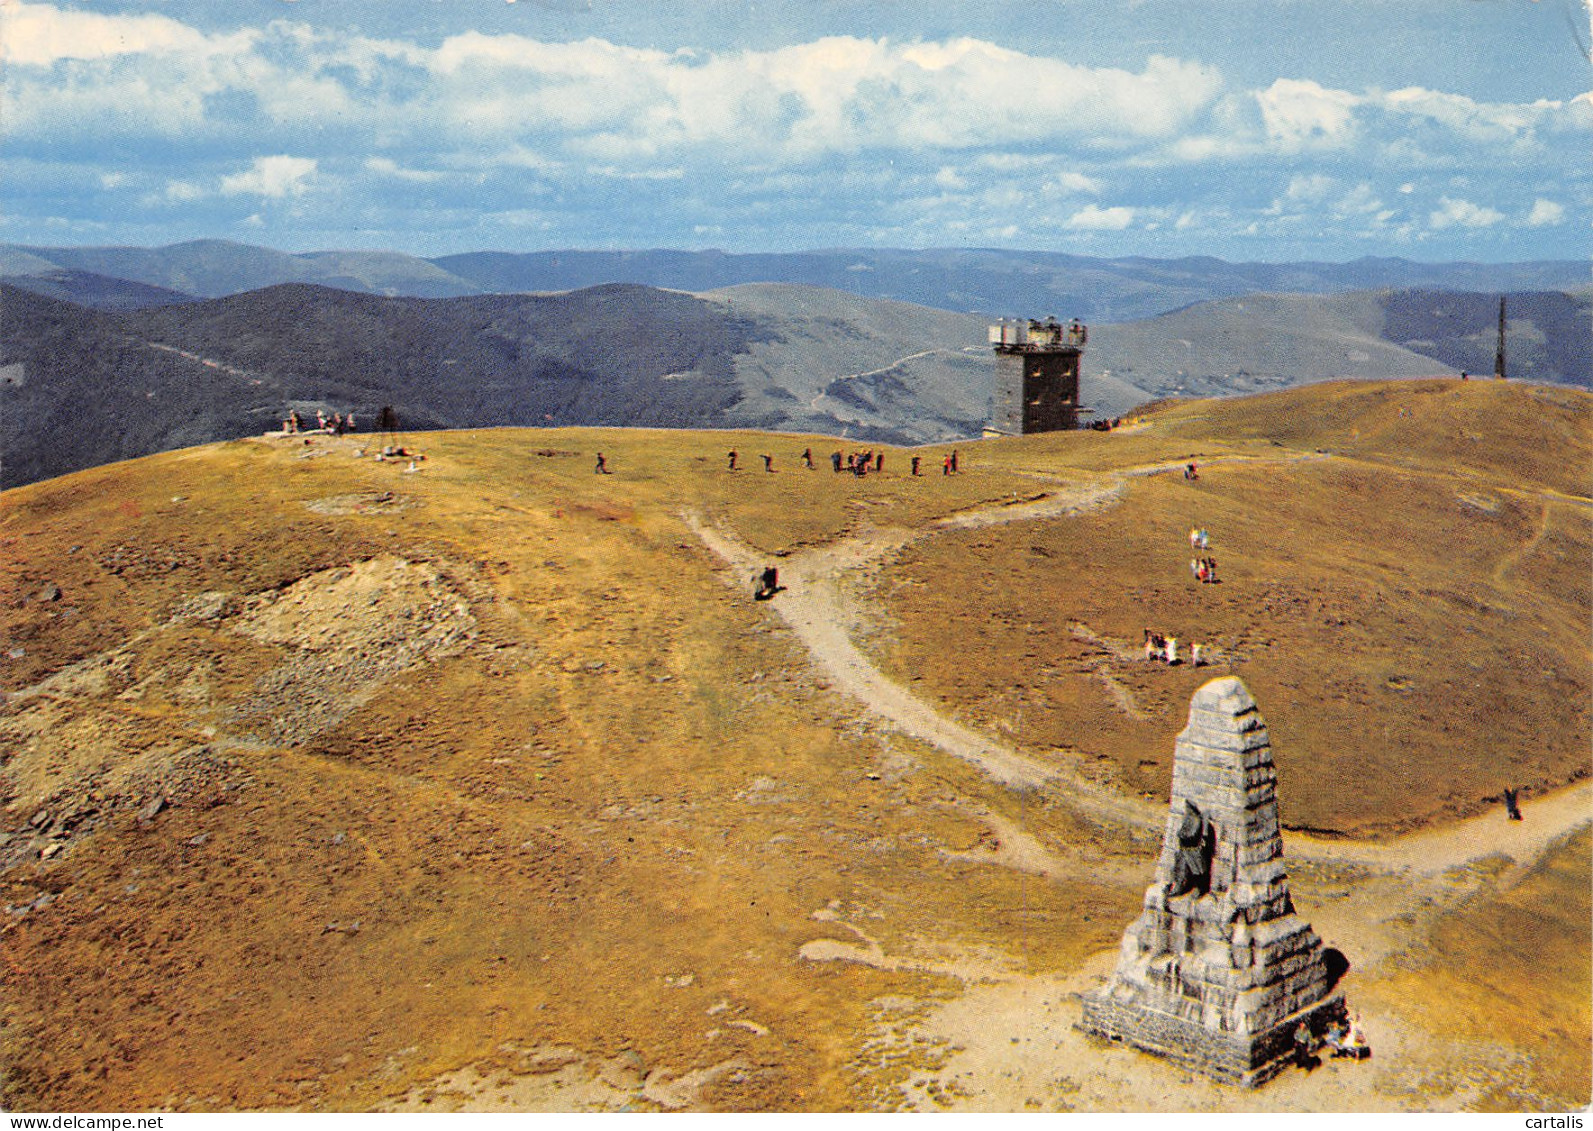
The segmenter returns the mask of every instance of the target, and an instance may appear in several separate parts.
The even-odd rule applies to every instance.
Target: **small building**
[[[996,377],[992,416],[985,435],[1014,435],[1077,429],[1080,411],[1079,396],[1081,355],[1087,339],[1087,328],[1076,319],[1065,325],[1052,318],[1044,320],[1003,319],[989,328],[989,341],[996,355]]]

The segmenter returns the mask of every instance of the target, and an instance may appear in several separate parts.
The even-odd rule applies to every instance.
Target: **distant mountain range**
[[[837,434],[881,442],[910,443],[977,435],[988,416],[992,369],[984,329],[992,313],[1076,315],[1092,322],[1083,397],[1097,416],[1115,416],[1156,397],[1253,392],[1342,376],[1400,377],[1493,370],[1498,294],[1509,293],[1511,375],[1546,382],[1593,385],[1589,271],[1583,263],[1429,264],[1378,258],[1347,264],[1232,264],[1214,259],[1105,259],[993,250],[842,250],[760,255],[681,251],[478,253],[427,260],[393,252],[285,252],[211,239],[159,248],[55,248],[0,245],[4,316],[0,332],[0,487],[112,460],[272,428],[289,409],[364,414],[391,403],[410,429],[499,425],[594,424],[737,427]]]
[[[745,428],[809,432],[904,444],[977,435],[988,418],[993,373],[983,316],[860,297],[847,291],[785,284],[748,284],[693,294],[631,284],[608,284],[567,293],[388,298],[320,285],[285,283],[222,298],[144,305],[156,285],[64,268],[63,286],[97,294],[100,309],[0,283],[0,486],[12,486],[109,461],[276,428],[286,412],[353,411],[367,429],[381,406],[394,405],[405,428],[586,424]],[[1083,399],[1098,417],[1115,416],[1156,397],[1251,392],[1347,376],[1403,377],[1492,370],[1498,300],[1494,295],[1405,290],[1322,295],[1262,294],[1205,302],[1145,320],[1093,325],[1084,363]],[[1509,294],[1511,375],[1533,381],[1593,385],[1592,296],[1585,290]],[[61,277],[40,270],[33,282]]]
[[[326,251],[293,254],[221,240],[202,240],[156,248],[106,247],[57,248],[0,244],[0,280],[84,305],[120,308],[173,301],[175,297],[218,298],[284,283],[308,283],[391,297],[457,297],[476,294],[566,291],[622,282],[698,293],[749,283],[790,283],[838,290],[860,298],[886,299],[957,312],[998,315],[1078,317],[1097,322],[1145,319],[1199,302],[1260,292],[1332,293],[1372,289],[1426,289],[1494,293],[1587,287],[1590,277],[1587,262],[1566,260],[1508,264],[1420,263],[1398,258],[1367,258],[1348,263],[1231,263],[1208,257],[1160,260],[1133,257],[1116,259],[994,249],[842,249],[783,254],[732,254],[716,251],[558,251],[527,253],[480,252],[425,259],[394,252]],[[161,289],[141,295],[125,283]]]

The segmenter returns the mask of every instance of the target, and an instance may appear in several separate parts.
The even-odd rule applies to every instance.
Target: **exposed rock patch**
[[[278,593],[253,597],[229,626],[232,631],[288,649],[284,661],[260,677],[254,693],[237,705],[235,715],[250,730],[276,743],[299,744],[336,723],[371,697],[384,682],[405,671],[461,653],[477,635],[477,622],[466,599],[432,565],[385,557],[311,574]]]

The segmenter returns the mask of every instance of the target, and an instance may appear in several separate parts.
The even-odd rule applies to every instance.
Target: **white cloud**
[[[1535,202],[1525,221],[1528,226],[1537,227],[1556,225],[1563,222],[1565,215],[1565,209],[1561,204],[1546,199],[1538,198]]]
[[[175,20],[160,15],[116,16],[61,9],[48,5],[6,0],[4,7],[4,58],[8,65],[46,67],[62,60],[99,60],[119,56],[144,54],[205,53],[236,50],[246,45],[252,37],[249,32],[215,39]]]
[[[997,30],[927,42],[845,35],[755,49],[658,50],[595,38],[563,42],[479,31],[414,42],[362,37],[279,4],[280,19],[223,34],[161,15],[100,15],[95,0],[2,1],[7,162],[65,163],[78,170],[83,215],[105,204],[91,195],[132,187],[157,224],[179,213],[236,217],[257,208],[273,227],[291,210],[329,230],[373,220],[416,229],[446,214],[457,227],[485,232],[490,222],[617,242],[665,228],[688,240],[694,228],[780,240],[783,229],[905,235],[928,245],[952,232],[1129,233],[1123,245],[1153,228],[1221,242],[1257,219],[1263,237],[1306,241],[1407,230],[1456,247],[1490,227],[1553,241],[1553,226],[1584,218],[1573,200],[1593,125],[1593,96],[1492,103],[1425,87],[1340,89],[1272,72],[1253,89],[1232,89],[1219,71],[1192,58],[1152,57],[1133,68],[1078,65]],[[357,175],[360,199],[309,190]],[[1119,186],[1133,183],[1134,207],[1104,205]],[[547,210],[515,215],[531,196]],[[151,153],[150,165],[120,154]]]
[[[686,145],[734,145],[753,155],[778,152],[794,158],[871,148],[954,149],[1050,139],[1140,139],[1167,136],[1192,120],[1221,89],[1221,76],[1204,65],[1156,56],[1139,71],[1083,67],[969,38],[899,45],[886,40],[838,36],[767,50],[702,55],[631,48],[596,39],[560,44],[473,32],[444,41],[431,61],[441,108],[449,121],[476,134],[554,128],[588,133],[585,143],[610,158],[651,155]]]
[[[1513,140],[1522,136],[1564,108],[1564,104],[1547,100],[1518,104],[1499,104],[1481,103],[1463,95],[1440,92],[1418,87],[1408,87],[1388,93],[1381,98],[1381,105],[1392,113],[1426,120],[1443,126],[1453,133],[1475,142],[1494,143]]]
[[[446,179],[447,174],[439,171],[414,169],[401,166],[391,158],[383,157],[370,157],[364,163],[364,168],[368,171],[382,177],[414,183],[432,183]]]
[[[308,180],[318,169],[317,159],[294,157],[286,154],[256,158],[250,169],[244,172],[225,176],[220,181],[220,192],[225,195],[240,195],[251,194],[271,198],[302,194],[308,186]]]
[[[1350,92],[1323,87],[1315,82],[1279,78],[1267,89],[1256,94],[1267,138],[1287,152],[1308,146],[1339,145],[1352,139],[1355,133],[1355,110],[1364,100]]]
[[[1436,230],[1452,227],[1483,228],[1491,226],[1504,219],[1503,213],[1489,207],[1476,205],[1470,201],[1446,197],[1440,198],[1440,207],[1429,214],[1429,225]]]
[[[1097,179],[1075,171],[1065,171],[1056,178],[1055,182],[1058,187],[1070,192],[1097,194],[1102,191],[1102,183]]]
[[[1334,215],[1341,217],[1376,214],[1384,210],[1384,205],[1368,182],[1361,182],[1334,203]]]
[[[1336,183],[1334,178],[1323,174],[1296,174],[1291,179],[1285,195],[1288,200],[1296,202],[1315,202],[1324,199],[1332,190]]]
[[[1130,226],[1134,220],[1135,209],[1122,206],[1116,206],[1103,209],[1091,203],[1073,214],[1066,223],[1066,227],[1077,230],[1092,231],[1121,231]]]

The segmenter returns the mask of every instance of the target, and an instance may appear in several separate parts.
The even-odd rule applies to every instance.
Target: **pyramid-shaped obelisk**
[[[1085,996],[1082,1029],[1178,1061],[1225,1082],[1257,1086],[1286,1067],[1302,1022],[1316,1035],[1346,1012],[1342,994],[1335,991],[1320,938],[1294,911],[1283,858],[1269,736],[1252,695],[1237,677],[1208,681],[1192,698],[1187,726],[1176,740],[1170,807],[1162,853],[1140,916],[1126,929],[1115,973],[1105,988]]]

